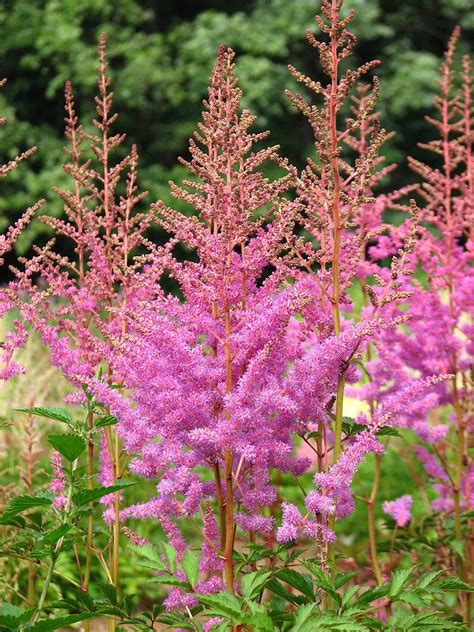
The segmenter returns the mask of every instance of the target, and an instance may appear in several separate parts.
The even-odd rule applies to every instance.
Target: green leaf
[[[369,632],[370,629],[366,626],[341,615],[334,616],[328,615],[319,616],[311,619],[302,625],[299,632],[320,632],[334,630],[338,630],[342,632]]]
[[[165,557],[169,569],[171,573],[174,573],[176,569],[176,552],[175,548],[166,542],[162,544]]]
[[[414,569],[411,568],[407,569],[400,569],[394,572],[391,579],[389,591],[389,596],[393,598],[397,596],[412,573]]]
[[[66,459],[71,462],[75,461],[86,449],[86,443],[84,439],[78,435],[71,433],[62,433],[64,434],[49,435],[48,438],[50,445]]]
[[[417,588],[424,589],[428,587],[429,585],[441,575],[446,572],[443,570],[437,570],[439,571],[435,571],[427,573],[421,577],[417,584]]]
[[[197,556],[189,549],[184,552],[182,563],[182,567],[190,584],[194,588],[198,581],[199,577],[199,560]]]
[[[321,432],[317,431],[316,431],[306,434],[305,437],[306,439],[319,438],[322,436]]]
[[[370,589],[361,594],[357,599],[353,606],[365,606],[372,603],[377,600],[387,596],[389,591],[389,584],[385,584],[374,588]]]
[[[291,632],[300,632],[304,624],[310,619],[316,608],[316,604],[307,604],[298,608],[294,621],[294,625],[291,629]]]
[[[81,490],[75,493],[72,498],[76,508],[78,508],[88,504],[94,502],[107,495],[137,484],[134,482],[128,482],[124,481],[108,487],[98,487],[91,490]]]
[[[462,560],[465,560],[465,542],[461,540],[454,540],[450,543],[452,547]]]
[[[26,610],[20,607],[6,603],[1,605],[0,610],[0,629],[11,629],[13,630],[28,622],[35,610],[34,608]]]
[[[84,613],[65,616],[53,619],[46,619],[38,622],[28,629],[32,632],[51,632],[71,625],[97,616],[97,613],[85,612]]]
[[[257,571],[245,574],[242,580],[242,586],[243,596],[249,599],[255,599],[263,590],[267,581],[272,574],[272,571],[261,569]]]
[[[330,595],[339,602],[341,601],[340,595],[337,592],[333,583],[330,575],[322,570],[321,566],[310,561],[309,561],[307,562],[303,562],[305,566],[312,574],[315,580],[315,584],[321,589]]]
[[[42,495],[35,496],[20,496],[12,499],[7,506],[4,512],[0,516],[0,524],[10,520],[13,517],[22,512],[35,507],[42,507],[49,506],[53,503],[53,498]]]
[[[65,423],[69,425],[72,424],[73,420],[70,412],[64,408],[48,407],[35,407],[31,408],[14,409],[17,411],[39,416],[45,418],[51,419]]]
[[[177,578],[173,575],[167,574],[161,574],[163,575],[153,577],[148,580],[148,582],[153,583],[157,583],[167,585],[176,586],[184,588],[189,588],[189,584]]]
[[[116,606],[118,602],[117,597],[117,588],[110,583],[102,583],[99,587],[100,592],[104,598],[106,602],[112,606]]]
[[[402,436],[399,431],[395,428],[389,427],[383,427],[378,431],[376,432],[377,436],[391,436],[400,437]]]
[[[359,591],[360,587],[359,585],[354,585],[350,587],[349,587],[342,596],[341,604],[341,608],[344,609],[349,603],[356,594]]]
[[[338,573],[334,580],[334,587],[337,589],[335,590],[339,589],[351,580],[357,575],[357,572],[353,571],[353,572],[342,573]]]
[[[72,529],[73,525],[66,523],[64,523],[57,528],[45,534],[42,540],[43,543],[48,544],[54,544],[67,533]]]
[[[277,579],[273,578],[266,583],[266,588],[281,598],[289,602],[295,604],[300,605],[304,604],[308,602],[308,597],[301,595],[296,595],[291,593],[284,588]],[[310,600],[313,601],[312,597]]]
[[[403,590],[397,597],[397,599],[404,602],[414,606],[418,608],[426,608],[427,602],[415,591],[410,591],[404,592]]]
[[[160,551],[156,548],[151,545],[147,545],[145,546],[138,546],[134,548],[137,553],[137,555],[143,558],[147,561],[146,566],[160,571],[166,571],[166,567],[162,559]],[[144,565],[142,561],[139,565]]]
[[[404,615],[397,617],[391,617],[388,622],[389,624],[389,629],[404,632],[411,630],[422,630],[425,632],[432,632],[435,630],[440,630],[440,632],[445,632],[453,630],[467,630],[461,623],[451,622],[445,618],[440,618],[431,612],[412,615]]]
[[[284,568],[276,573],[276,576],[282,581],[297,589],[303,594],[312,599],[314,599],[314,594],[313,585],[309,577],[298,572],[292,569]]]
[[[269,615],[263,612],[259,612],[243,616],[240,621],[251,629],[256,631],[265,632],[274,632],[275,627],[271,618]]]
[[[436,587],[442,590],[447,591],[459,591],[474,592],[474,588],[465,582],[457,578],[448,578],[441,581],[436,584]]]
[[[95,428],[102,428],[108,426],[115,425],[118,421],[114,416],[110,415],[107,415],[95,421]]]
[[[205,614],[216,616],[221,616],[228,617],[234,620],[236,619],[240,619],[242,611],[242,602],[234,595],[226,591],[222,591],[214,595],[198,595],[200,602],[204,605],[208,606],[211,610]]]

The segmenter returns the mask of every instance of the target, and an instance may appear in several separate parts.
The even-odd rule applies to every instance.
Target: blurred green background
[[[0,230],[40,196],[48,198],[47,213],[61,214],[61,203],[50,187],[63,184],[63,89],[66,79],[73,81],[81,122],[89,122],[94,106],[96,51],[99,34],[106,30],[115,96],[115,109],[120,112],[118,129],[128,134],[128,143],[136,142],[141,156],[141,187],[150,191],[149,200],[168,199],[167,180],[181,177],[182,168],[176,164],[177,156],[186,152],[187,139],[195,127],[219,43],[235,48],[244,101],[259,117],[257,126],[272,129],[272,138],[295,164],[300,165],[311,148],[310,129],[303,117],[293,111],[283,92],[293,84],[286,67],[289,62],[317,79],[320,73],[316,53],[305,41],[305,28],[315,28],[313,17],[320,7],[317,0],[10,0],[3,0],[0,9],[0,52],[1,74],[9,79],[0,96],[0,113],[10,118],[0,137],[0,159],[7,160],[30,145],[38,145],[38,153],[3,182],[0,203]],[[382,124],[398,134],[385,149],[389,159],[400,163],[393,185],[405,183],[412,178],[404,164],[407,153],[417,154],[416,141],[425,141],[432,133],[423,115],[430,112],[441,57],[450,32],[457,22],[464,28],[460,54],[466,50],[474,34],[474,0],[345,0],[345,10],[356,8],[356,17],[351,27],[360,40],[353,63],[380,58]],[[35,221],[18,242],[17,252],[27,253],[33,240],[45,241],[45,227]]]

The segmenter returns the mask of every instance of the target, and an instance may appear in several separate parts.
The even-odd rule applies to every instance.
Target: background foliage
[[[186,0],[5,0],[0,8],[0,44],[1,74],[10,80],[0,96],[0,110],[11,122],[0,136],[0,159],[7,159],[32,144],[38,145],[38,153],[3,184],[0,206],[0,230],[26,207],[40,197],[48,198],[47,213],[61,214],[61,201],[50,189],[63,183],[63,87],[67,78],[73,81],[81,120],[87,125],[94,107],[96,51],[99,34],[106,30],[115,92],[115,105],[120,114],[120,129],[127,133],[130,142],[137,143],[141,159],[141,186],[150,192],[149,200],[168,199],[167,181],[181,176],[175,157],[186,152],[186,143],[198,117],[218,45],[222,43],[235,48],[245,104],[259,116],[258,125],[272,130],[273,139],[282,145],[282,151],[298,166],[311,145],[310,130],[292,108],[283,92],[293,84],[285,64],[290,62],[316,79],[319,71],[315,56],[302,37],[305,28],[314,26],[313,17],[320,4],[315,0]],[[382,83],[380,104],[383,125],[398,133],[384,151],[401,164],[395,178],[407,183],[406,154],[417,154],[415,140],[424,141],[431,133],[422,116],[430,111],[440,59],[451,29],[459,22],[463,29],[463,47],[474,36],[474,0],[347,0],[347,8],[357,9],[354,30],[360,39],[354,64],[377,57],[385,60],[378,72]],[[26,253],[35,239],[46,240],[46,227],[35,221],[17,243],[17,252]]]

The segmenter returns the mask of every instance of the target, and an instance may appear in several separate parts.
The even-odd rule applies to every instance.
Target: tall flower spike
[[[429,116],[424,117],[436,130],[440,137],[427,143],[419,143],[419,147],[442,157],[442,167],[441,171],[413,158],[409,157],[409,166],[424,179],[421,191],[426,204],[423,210],[422,220],[432,223],[443,233],[448,249],[452,250],[454,243],[469,227],[463,214],[463,207],[454,204],[454,199],[458,192],[462,180],[458,174],[458,169],[466,158],[466,152],[462,143],[462,136],[465,120],[461,113],[461,99],[454,87],[454,73],[453,66],[456,47],[460,34],[460,30],[457,26],[451,35],[441,68],[440,93],[434,100],[434,106],[439,115],[436,119]]]
[[[175,526],[171,519],[198,513],[210,495],[216,497],[220,550],[225,560],[225,578],[228,590],[234,590],[233,546],[236,523],[245,531],[266,531],[273,525],[261,510],[273,502],[275,494],[269,482],[269,471],[277,466],[291,470],[299,465],[291,455],[291,441],[287,415],[277,415],[273,409],[284,399],[277,391],[288,365],[289,344],[284,343],[289,318],[308,302],[296,287],[283,284],[283,273],[276,261],[283,237],[284,222],[270,221],[280,206],[282,195],[295,181],[295,170],[278,155],[278,146],[256,149],[255,145],[269,135],[249,130],[256,119],[248,110],[241,111],[241,92],[234,74],[234,51],[220,46],[199,130],[189,144],[191,160],[182,160],[195,178],[183,181],[183,187],[170,182],[173,196],[194,206],[198,215],[187,216],[159,202],[153,207],[159,224],[172,235],[162,259],[171,275],[178,281],[185,301],[164,295],[126,315],[129,334],[112,363],[117,375],[130,390],[136,414],[124,414],[119,428],[128,450],[139,452],[132,469],[143,476],[159,477],[158,496],[144,506],[127,510],[127,515],[141,515],[148,510],[168,529]],[[173,254],[178,240],[195,250],[198,261],[178,261]],[[282,176],[274,181],[266,177],[260,167],[269,159],[282,169]],[[213,486],[201,480],[202,466],[210,467],[215,477]],[[121,405],[110,391],[111,408]],[[241,512],[234,515],[238,503]]]
[[[469,228],[469,236],[472,241],[474,238],[474,162],[472,156],[472,152],[474,132],[474,114],[473,91],[472,61],[469,55],[464,55],[462,62],[462,80],[463,84],[462,95],[462,110],[464,126],[462,142],[464,149],[464,153],[465,173],[462,185],[464,202],[465,208],[463,212],[466,224]]]
[[[403,286],[405,277],[412,272],[408,256],[413,247],[416,210],[412,209],[413,221],[390,254],[396,254],[391,269],[379,269],[372,257],[366,261],[367,245],[385,230],[383,212],[412,189],[408,188],[387,196],[375,197],[373,189],[392,167],[382,167],[383,160],[379,154],[382,145],[391,136],[379,125],[379,118],[375,110],[379,89],[378,79],[374,77],[370,86],[360,86],[360,80],[380,64],[377,59],[354,69],[341,70],[345,59],[351,55],[357,40],[347,28],[354,15],[353,10],[345,17],[341,16],[343,0],[322,0],[321,15],[315,18],[322,37],[307,33],[308,41],[317,51],[322,69],[327,78],[327,83],[317,82],[289,65],[291,75],[316,96],[316,104],[309,103],[300,93],[287,92],[290,102],[304,114],[312,128],[317,159],[310,158],[298,180],[296,200],[287,205],[299,237],[290,237],[286,259],[288,265],[312,274],[322,310],[332,311],[332,330],[321,330],[319,344],[335,348],[338,343],[328,338],[328,333],[340,338],[352,332],[352,322],[344,317],[344,312],[350,312],[352,305],[347,291],[355,280],[368,287],[368,277],[373,276],[380,287],[366,289],[372,304],[362,313],[362,328],[367,327],[368,335],[356,338],[353,345],[345,348],[336,371],[337,381],[318,417],[318,431],[322,438],[314,449],[321,455],[318,468],[328,470],[329,439],[328,416],[334,420],[332,431],[333,440],[332,457],[334,468],[342,456],[350,462],[353,446],[349,445],[347,456],[343,451],[343,412],[346,381],[354,381],[354,358],[360,359],[360,354],[369,342],[376,339],[382,331],[395,325],[397,320],[389,317],[388,304],[405,300],[408,294]],[[346,512],[341,509],[348,506],[349,492],[337,499],[338,505],[325,524],[326,542],[331,543],[335,519]],[[352,98],[352,116],[342,121],[343,105]],[[329,554],[334,560],[334,549],[330,545]],[[361,461],[354,457],[351,462],[357,464]]]
[[[74,256],[63,256],[54,251],[54,239],[36,252],[36,256],[25,263],[25,270],[18,273],[17,287],[27,291],[28,301],[17,296],[17,302],[26,320],[40,333],[43,343],[51,349],[52,363],[60,368],[67,379],[82,392],[103,366],[104,358],[126,335],[126,325],[122,310],[161,291],[155,282],[162,272],[156,270],[156,257],[147,257],[147,273],[140,277],[144,261],[135,257],[136,247],[146,243],[144,235],[151,221],[151,214],[139,212],[138,206],[146,193],[138,193],[137,182],[138,153],[135,145],[129,154],[117,161],[113,153],[124,141],[125,135],[112,131],[118,115],[113,112],[113,94],[108,69],[105,34],[101,35],[98,53],[98,95],[96,99],[95,135],[86,134],[76,114],[71,83],[67,82],[65,90],[65,115],[68,163],[63,167],[72,180],[72,188],[56,191],[64,202],[64,218],[42,217],[43,221],[74,245]],[[116,587],[119,578],[120,494],[104,499],[111,504],[105,515],[113,530],[110,574]],[[120,440],[114,429],[107,429],[107,447],[99,452],[102,460],[101,475],[108,468],[111,479],[116,482],[122,469]],[[89,584],[92,552],[93,525],[90,520],[88,526],[85,588]],[[88,451],[88,469],[91,486],[94,474],[94,444],[91,438]],[[88,414],[89,429],[94,426],[93,414]],[[35,283],[38,273],[43,279],[41,286]],[[107,379],[112,380],[111,372],[106,369]],[[106,462],[110,451],[112,467]]]
[[[368,367],[372,382],[367,388],[370,397],[382,402],[413,380],[414,375],[424,378],[438,374],[450,374],[449,380],[433,386],[414,406],[407,407],[401,418],[402,425],[413,429],[434,454],[421,446],[416,450],[439,495],[432,504],[434,510],[452,513],[456,540],[463,541],[466,527],[461,518],[464,508],[473,506],[469,483],[473,460],[469,436],[474,396],[472,369],[474,362],[474,329],[472,325],[474,310],[474,255],[472,243],[472,134],[471,65],[468,58],[463,58],[461,90],[455,80],[455,51],[460,32],[457,27],[451,36],[441,69],[440,92],[434,103],[438,118],[426,117],[436,130],[438,138],[420,146],[434,155],[441,168],[410,159],[410,165],[424,180],[420,191],[426,203],[419,212],[423,223],[413,254],[414,263],[418,263],[426,276],[425,287],[414,281],[408,289],[412,292],[403,311],[408,318],[406,328],[386,331],[380,337],[377,354]],[[467,545],[465,553],[453,552],[458,573],[467,581],[472,571],[474,560]],[[470,595],[460,593],[459,601],[465,624],[470,622]],[[438,230],[428,230],[425,224],[430,224]]]
[[[0,345],[0,380],[6,380],[22,371],[21,367],[15,363],[13,359],[15,351],[26,342],[26,332],[23,325],[17,321],[15,325],[15,330],[11,331]],[[6,233],[0,236],[0,268],[4,263],[4,256],[11,251],[17,239],[39,209],[44,204],[45,200],[39,200],[36,204],[26,210],[20,218],[7,229]],[[0,178],[5,177],[9,172],[18,167],[21,162],[36,152],[36,147],[32,147],[0,167]],[[12,307],[12,295],[7,291],[0,291],[0,318]],[[7,121],[5,117],[0,117],[0,127],[4,126]],[[0,88],[5,85],[7,79],[1,79]]]

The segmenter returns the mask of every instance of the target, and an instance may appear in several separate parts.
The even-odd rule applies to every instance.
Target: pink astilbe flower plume
[[[114,318],[110,309],[143,298],[147,285],[142,281],[140,288],[135,288],[137,266],[141,268],[134,258],[135,251],[144,241],[143,235],[151,220],[150,215],[139,212],[136,207],[147,193],[137,193],[137,171],[138,155],[135,145],[127,156],[114,163],[113,153],[124,141],[125,135],[112,132],[118,115],[112,112],[113,97],[106,53],[106,39],[103,33],[99,48],[98,93],[96,100],[96,116],[93,123],[98,132],[93,135],[86,134],[76,115],[71,83],[67,81],[65,91],[66,154],[69,160],[64,169],[72,180],[72,190],[54,189],[64,202],[64,219],[44,215],[41,219],[58,235],[72,241],[74,248],[74,257],[56,254],[53,239],[29,261],[22,260],[26,269],[17,272],[19,289],[28,293],[30,301],[20,305],[27,319],[40,333],[46,345],[55,347],[53,361],[75,385],[82,385],[87,377],[93,375],[102,361],[101,340],[97,335],[97,321],[105,319],[109,326],[107,345],[112,343],[113,337],[122,335],[124,331],[123,319]],[[76,361],[71,365],[71,356],[76,356]],[[41,283],[35,283],[39,275]]]
[[[191,161],[184,161],[196,179],[184,182],[185,189],[172,183],[172,195],[195,206],[199,216],[191,218],[160,203],[154,206],[157,222],[173,235],[160,260],[179,283],[185,301],[165,294],[125,312],[128,333],[111,362],[118,379],[131,390],[135,411],[121,415],[120,429],[126,448],[138,453],[130,468],[138,474],[160,479],[157,487],[158,497],[145,506],[127,509],[123,515],[153,515],[179,546],[171,519],[198,514],[207,498],[216,498],[218,507],[219,545],[225,558],[227,586],[233,590],[233,561],[234,519],[245,530],[264,531],[273,525],[260,511],[272,503],[275,496],[268,473],[273,466],[289,470],[301,467],[293,456],[289,428],[285,426],[292,403],[277,394],[289,361],[290,342],[285,340],[289,319],[312,299],[299,285],[285,285],[283,273],[276,261],[283,237],[283,223],[271,221],[283,194],[294,182],[295,170],[278,155],[278,147],[255,150],[254,145],[269,135],[249,131],[256,118],[246,110],[240,112],[241,93],[234,75],[233,51],[220,47],[199,131],[190,142]],[[196,251],[198,261],[177,261],[172,251],[178,239]],[[280,179],[270,181],[259,169],[269,159],[283,171]],[[214,471],[214,483],[203,482],[198,468],[204,465]],[[234,516],[234,503],[240,504],[240,513]]]
[[[27,335],[23,325],[20,321],[15,321],[14,327],[7,335],[0,345],[0,380],[7,380],[17,374],[21,373],[22,369],[13,359],[15,351],[25,343]],[[41,200],[27,209],[19,219],[7,229],[6,233],[0,236],[0,267],[4,265],[4,256],[11,251],[16,241],[22,232],[45,201]],[[0,179],[6,176],[9,172],[18,167],[23,160],[27,159],[36,152],[37,148],[33,146],[5,164],[0,165]],[[0,290],[0,317],[4,316],[12,307],[12,297],[8,290]],[[4,126],[7,121],[5,117],[0,117],[0,127]],[[0,88],[5,85],[7,79],[1,79]]]
[[[411,510],[413,502],[413,497],[409,495],[405,495],[393,501],[385,501],[383,504],[383,511],[388,515],[394,519],[398,527],[404,527],[411,521]]]
[[[422,179],[420,193],[424,201],[419,213],[423,225],[412,258],[425,274],[425,282],[412,281],[404,312],[407,317],[406,326],[384,331],[379,340],[376,355],[367,367],[372,381],[366,387],[366,398],[381,402],[417,377],[425,378],[434,374],[450,374],[450,379],[434,385],[416,405],[407,407],[402,416],[402,425],[413,429],[425,445],[416,446],[415,451],[439,496],[432,501],[433,511],[453,514],[454,536],[460,543],[472,528],[472,521],[463,522],[461,513],[473,507],[472,487],[473,455],[470,437],[473,421],[474,384],[472,378],[474,362],[474,329],[472,325],[474,314],[474,245],[472,239],[473,213],[472,110],[472,64],[467,56],[463,57],[460,83],[456,79],[456,47],[461,31],[457,27],[451,36],[441,69],[439,93],[434,102],[437,118],[425,117],[435,130],[435,139],[419,146],[434,156],[434,165],[413,159],[409,160],[410,166]],[[454,553],[458,575],[467,578],[472,567],[472,553],[467,544],[465,554]],[[460,595],[465,618],[469,608],[468,599]]]
[[[102,33],[98,51],[98,94],[95,99],[96,115],[93,121],[96,132],[91,135],[86,133],[76,114],[71,82],[66,83],[65,92],[66,154],[68,161],[64,168],[72,182],[70,189],[55,189],[64,203],[64,218],[45,216],[41,218],[60,237],[72,242],[74,255],[67,256],[56,253],[54,237],[43,249],[36,248],[34,256],[28,260],[21,260],[24,269],[16,271],[16,303],[26,321],[39,334],[43,344],[51,350],[51,361],[77,389],[79,396],[102,371],[112,380],[111,371],[104,360],[105,356],[126,335],[126,322],[122,312],[126,307],[132,310],[136,303],[161,292],[156,282],[163,268],[156,269],[156,248],[151,252],[147,251],[145,233],[153,216],[138,209],[145,194],[138,191],[137,178],[138,152],[134,145],[129,154],[116,159],[115,154],[126,138],[123,133],[115,133],[114,128],[118,115],[113,112],[113,95],[106,51],[106,36]],[[104,484],[116,482],[122,470],[120,443],[113,429],[108,428],[101,440],[99,478]],[[109,524],[113,524],[113,549],[111,575],[115,585],[118,581],[119,551],[117,543],[120,537],[119,514],[120,495],[118,492],[102,501],[108,506],[104,517]],[[94,442],[91,438],[88,451],[91,482],[94,476]],[[88,416],[89,430],[94,427],[94,417],[91,412]],[[92,529],[90,520],[88,540],[92,540]],[[144,254],[137,256],[139,247],[144,248]],[[89,546],[88,555],[89,568],[91,551]]]
[[[408,280],[414,269],[413,254],[417,237],[417,209],[413,201],[406,207],[402,198],[415,189],[411,186],[383,195],[374,193],[381,180],[394,169],[391,165],[384,166],[381,147],[391,136],[380,124],[376,106],[379,88],[378,78],[374,77],[369,85],[361,85],[360,80],[380,64],[377,59],[355,69],[341,70],[342,63],[353,51],[357,40],[347,28],[355,13],[351,11],[345,18],[341,14],[343,2],[336,0],[323,0],[316,22],[321,32],[320,38],[308,30],[307,38],[318,54],[326,82],[315,81],[290,66],[291,75],[316,96],[313,104],[299,93],[287,92],[292,103],[307,118],[312,130],[317,160],[310,158],[298,179],[296,197],[283,208],[287,223],[285,263],[296,277],[302,275],[324,317],[315,314],[316,307],[310,306],[314,322],[307,318],[303,327],[313,325],[301,342],[303,351],[289,371],[286,388],[290,388],[294,373],[299,372],[293,399],[299,404],[292,412],[300,421],[299,434],[316,455],[318,471],[315,476],[317,490],[310,492],[306,499],[306,514],[299,528],[283,520],[284,541],[290,541],[290,532],[297,535],[313,533],[318,542],[318,556],[334,558],[335,521],[350,514],[354,507],[351,485],[356,469],[368,452],[380,453],[384,447],[376,438],[374,429],[384,409],[372,406],[370,419],[357,420],[371,428],[354,440],[342,429],[345,389],[361,379],[360,367],[373,343],[405,319],[395,308],[410,296]],[[412,218],[398,231],[389,231],[384,219],[384,212],[391,207],[408,211]],[[348,291],[355,282],[362,286],[365,307],[360,315],[355,313]],[[402,408],[391,401],[390,423],[398,423]],[[350,98],[352,103],[351,117],[342,121],[341,110]],[[391,267],[382,268],[377,264],[377,257],[392,257]],[[422,397],[422,393],[414,387],[413,397]]]

